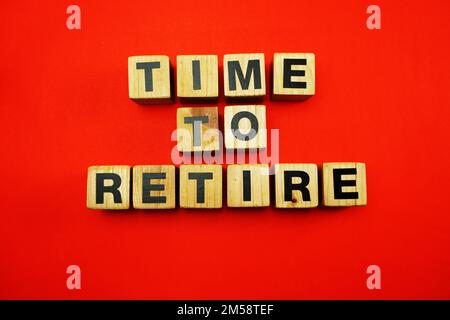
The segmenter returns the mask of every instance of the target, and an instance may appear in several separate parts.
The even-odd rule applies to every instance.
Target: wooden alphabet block
[[[141,103],[162,103],[171,101],[170,67],[169,56],[155,55],[153,56],[132,56],[128,58],[129,97],[134,100]]]
[[[267,164],[247,164],[243,165],[229,165],[227,168],[227,203],[228,207],[265,207],[270,205],[269,173],[269,168]]]
[[[177,108],[177,145],[178,151],[183,152],[211,151],[215,151],[219,150],[220,144],[220,138],[218,120],[218,107],[198,107],[192,108],[189,107],[185,108]]]
[[[137,209],[170,209],[175,208],[175,165],[144,165],[142,166],[134,166],[132,170],[133,172],[133,207]]]
[[[222,165],[180,165],[180,208],[222,208]]]
[[[364,163],[343,162],[339,162],[335,163],[323,163],[323,202],[325,206],[362,206],[367,204],[366,177],[366,169]]]
[[[109,209],[113,210],[122,209],[129,209],[130,205],[130,166],[92,166],[88,168],[87,191],[87,208],[92,209]]]
[[[265,105],[244,105],[240,106],[225,106],[224,123],[225,147],[228,149],[247,149],[266,148],[267,144],[266,113]]]
[[[273,61],[273,98],[281,100],[301,100],[306,98],[315,94],[315,55],[312,53],[275,53]]]
[[[219,93],[218,74],[218,59],[217,55],[179,55],[177,58],[177,96],[186,99],[211,99],[218,98]]]
[[[276,164],[275,169],[276,208],[312,208],[318,206],[318,170],[316,164]]]
[[[225,97],[234,98],[249,98],[262,97],[266,94],[265,77],[265,67],[264,54],[228,54],[224,56],[223,64],[224,72],[224,85]]]

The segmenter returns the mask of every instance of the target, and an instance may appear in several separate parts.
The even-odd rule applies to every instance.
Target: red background
[[[114,1],[76,1],[82,12],[82,30],[69,31],[65,26],[67,2],[13,1],[4,4],[0,14],[1,79],[0,90],[1,195],[0,212],[0,298],[200,298],[289,298],[370,298],[450,298],[450,213],[448,201],[449,161],[449,1],[375,1],[382,9],[382,31],[366,29],[367,1]],[[316,60],[317,95],[304,102],[275,102],[266,97],[268,128],[280,128],[280,162],[360,161],[367,163],[368,207],[282,211],[273,208],[211,211],[188,210],[107,212],[86,210],[86,179],[88,166],[98,164],[163,164],[172,162],[170,134],[175,128],[178,103],[161,106],[141,106],[128,99],[127,56],[143,54],[167,54],[174,65],[178,54],[218,54],[220,63],[225,53],[265,52],[267,72],[274,52],[315,52]],[[366,286],[366,267],[372,263],[382,267],[382,290],[369,291]],[[82,267],[82,290],[66,289],[66,266],[74,264]],[[221,70],[219,112],[223,115],[224,102]]]

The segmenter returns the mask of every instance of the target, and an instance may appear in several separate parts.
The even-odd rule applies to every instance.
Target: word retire
[[[91,209],[129,209],[131,200],[135,209],[171,209],[176,207],[176,169],[174,165],[141,165],[132,167],[128,166],[92,166],[88,168],[87,207]],[[275,164],[275,204],[277,208],[308,208],[317,207],[319,203],[319,172],[317,164]],[[321,172],[322,178],[322,199],[324,206],[358,206],[367,204],[365,163],[357,163],[335,162],[337,163],[323,163]],[[222,173],[223,169],[221,165],[181,165],[179,169],[179,205],[183,208],[222,208]],[[265,207],[270,205],[269,165],[265,164],[236,164],[227,166],[227,207]]]

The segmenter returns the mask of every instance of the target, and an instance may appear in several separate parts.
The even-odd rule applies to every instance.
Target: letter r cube
[[[130,205],[130,166],[92,166],[88,168],[87,195],[87,208],[92,209],[106,209],[110,210],[125,209],[129,209]]]

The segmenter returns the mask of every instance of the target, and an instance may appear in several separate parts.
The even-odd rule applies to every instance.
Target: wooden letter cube
[[[243,98],[262,97],[266,94],[265,79],[265,67],[264,54],[228,54],[224,56],[224,85],[225,97],[234,98]]]
[[[228,207],[265,207],[270,205],[269,174],[269,168],[267,164],[247,164],[243,165],[229,165],[227,168],[227,203]]]
[[[220,138],[218,122],[218,107],[199,107],[191,108],[177,108],[177,147],[180,152],[214,151],[219,150]]]
[[[276,164],[275,169],[276,208],[312,208],[318,206],[318,170],[316,164]]]
[[[217,55],[179,55],[177,58],[177,96],[181,98],[190,99],[211,99],[218,98],[219,93],[218,74],[218,59]]]
[[[156,56],[132,56],[128,58],[129,97],[134,100],[141,103],[162,103],[171,101],[170,68],[169,56]]]
[[[281,100],[301,100],[306,98],[315,94],[315,55],[312,53],[275,53],[273,61],[273,98]]]
[[[133,207],[137,209],[170,209],[175,208],[175,165],[144,165],[142,166],[134,166],[132,170],[133,172]]]
[[[224,124],[225,146],[228,149],[249,149],[266,148],[267,144],[266,113],[266,109],[264,105],[244,105],[240,106],[225,106]]]
[[[367,204],[366,179],[366,169],[364,163],[340,162],[335,163],[323,163],[323,202],[325,206],[361,206]]]
[[[129,209],[130,205],[130,166],[92,166],[88,168],[87,193],[87,208],[92,209],[109,209],[113,210],[120,209]]]
[[[222,208],[222,165],[180,165],[180,208]]]

